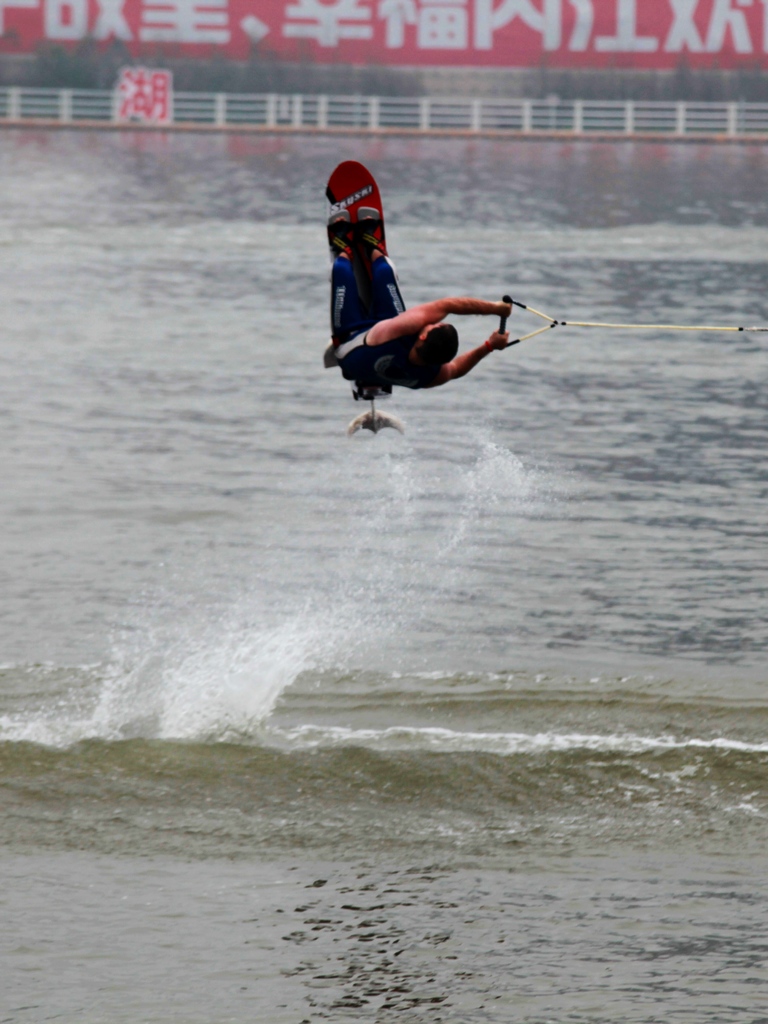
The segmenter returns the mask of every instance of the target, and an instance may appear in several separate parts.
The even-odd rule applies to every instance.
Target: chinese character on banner
[[[419,49],[466,49],[468,45],[468,16],[465,4],[468,0],[422,0],[422,5],[419,10],[417,39]]]
[[[541,35],[544,50],[555,51],[561,46],[562,16],[562,7],[561,0],[542,0],[539,8],[530,0],[503,0],[496,6],[493,0],[475,0],[474,35],[474,47],[479,50],[491,50],[494,46],[494,32],[517,21]],[[580,20],[588,8],[591,18],[591,7],[588,0],[572,0]],[[619,5],[626,4],[627,0],[618,0]],[[628,0],[629,4],[634,6],[635,0]]]
[[[320,46],[333,47],[342,39],[354,39],[369,40],[373,38],[373,26],[369,24],[360,24],[360,22],[370,22],[372,17],[371,9],[357,0],[336,0],[332,3],[324,3],[319,0],[299,0],[285,7],[286,18],[290,19],[295,23],[285,23],[282,29],[284,38],[307,38],[316,40]]]
[[[405,41],[405,25],[416,25],[418,21],[418,15],[415,0],[380,0],[377,9],[378,17],[386,22],[386,37],[385,44],[387,48],[403,48]]]
[[[230,41],[228,0],[144,0],[142,7],[142,20],[139,37],[142,42],[174,42],[190,44],[208,44],[227,45]]]
[[[154,70],[141,67],[126,67],[121,70],[117,86],[117,90],[120,96],[118,119],[123,120],[166,124],[172,122],[172,72],[167,70]]]
[[[416,26],[416,44],[419,49],[441,49],[466,50],[469,45],[467,0],[420,0],[420,6],[413,0],[380,0],[377,9],[377,16],[386,23],[385,45],[389,48],[403,48],[405,44],[405,26]]]

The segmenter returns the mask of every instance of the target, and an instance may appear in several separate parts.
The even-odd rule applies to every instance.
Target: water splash
[[[257,741],[281,694],[305,671],[341,671],[354,665],[393,667],[410,656],[405,640],[414,637],[435,601],[441,602],[443,618],[456,590],[466,586],[473,558],[472,525],[482,517],[532,514],[549,495],[546,476],[483,435],[461,453],[461,463],[448,458],[426,458],[423,452],[358,451],[351,456],[365,487],[348,497],[348,523],[335,526],[341,539],[319,573],[306,575],[306,549],[299,544],[300,564],[292,550],[276,549],[277,562],[249,595],[239,597],[226,609],[196,602],[196,595],[207,592],[209,566],[196,567],[201,579],[184,579],[183,591],[141,603],[137,622],[115,643],[113,655],[96,680],[79,676],[41,706],[0,719],[0,738],[64,747],[88,739],[120,740],[135,738],[210,741]],[[287,611],[299,580],[307,590],[301,610]],[[447,494],[456,513],[446,516],[443,502]]]
[[[76,678],[64,692],[36,709],[0,717],[0,740],[31,742],[63,748],[91,738],[113,741],[133,738],[226,741],[254,737],[284,690],[305,670],[324,667],[329,660],[336,662],[343,633],[343,624],[305,613],[270,628],[259,628],[241,611],[217,619],[206,626],[189,623],[172,631],[171,627],[158,628],[124,650],[117,649],[114,659],[96,679]]]
[[[506,519],[514,515],[536,515],[554,498],[553,481],[545,470],[529,466],[517,455],[484,434],[478,438],[478,452],[474,462],[461,476],[459,482],[459,510],[454,528],[443,547],[446,552],[458,548],[471,533],[472,529],[481,519],[503,514]]]
[[[328,623],[302,615],[270,628],[260,628],[237,615],[228,615],[224,620],[161,646],[159,651],[149,651],[132,670],[115,673],[102,690],[92,721],[95,735],[112,739],[139,736],[165,739],[232,740],[253,734],[272,711],[281,693],[306,669],[322,667],[330,653],[338,646],[339,636]]]

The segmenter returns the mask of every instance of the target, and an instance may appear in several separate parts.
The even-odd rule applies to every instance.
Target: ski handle
[[[499,333],[503,333],[506,331],[507,317],[505,316],[500,317]],[[512,305],[512,300],[510,296],[506,295],[502,296],[502,301],[511,305]]]

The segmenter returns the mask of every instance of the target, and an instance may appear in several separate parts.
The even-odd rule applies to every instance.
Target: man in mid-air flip
[[[392,384],[415,389],[439,386],[467,374],[490,352],[508,347],[508,332],[494,331],[482,345],[458,355],[458,334],[454,326],[442,322],[448,314],[509,317],[511,304],[463,297],[448,297],[405,310],[392,265],[383,244],[379,211],[372,208],[361,208],[354,226],[347,211],[336,212],[329,222],[329,243],[335,256],[331,278],[331,319],[335,357],[345,379],[391,389]],[[353,268],[353,247],[355,243],[362,247],[371,263],[371,308],[369,313],[360,298]]]

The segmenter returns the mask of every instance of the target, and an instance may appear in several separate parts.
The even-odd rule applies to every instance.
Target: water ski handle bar
[[[554,321],[545,327],[525,335],[512,341],[508,342],[506,348],[511,347],[517,344],[521,341],[525,340],[555,325]],[[499,333],[505,333],[508,316],[500,316]],[[521,304],[512,299],[509,295],[503,295],[502,301],[512,306]]]
[[[500,318],[499,333],[504,333],[506,330],[507,316],[503,316]],[[511,308],[513,301],[510,296],[506,295],[502,296],[502,301],[509,304]]]

